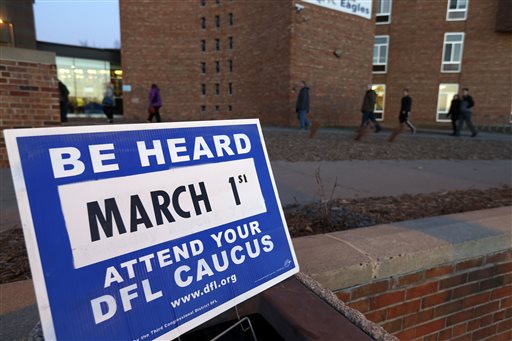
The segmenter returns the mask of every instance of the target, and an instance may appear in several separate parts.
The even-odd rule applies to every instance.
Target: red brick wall
[[[148,89],[152,82],[159,84],[164,105],[161,111],[165,120],[188,120],[257,117],[268,123],[285,123],[287,119],[287,103],[289,88],[289,50],[290,32],[288,28],[292,6],[291,0],[273,1],[234,1],[222,0],[218,6],[213,0],[206,0],[206,7],[201,7],[199,0],[186,0],[169,6],[168,2],[155,1],[142,3],[137,1],[124,1],[120,3],[122,43],[122,60],[124,75],[124,84],[132,85],[133,92],[124,94],[125,116],[145,121]],[[200,30],[200,17],[206,17],[206,30]],[[205,62],[207,70],[205,76],[200,73],[200,62]],[[207,52],[200,51],[201,39],[206,40]],[[215,28],[214,21],[216,15],[220,16],[220,28]],[[207,95],[201,95],[200,89],[202,83],[206,84]],[[221,95],[215,95],[215,83],[220,83]],[[228,13],[233,13],[233,25],[228,25]],[[233,37],[233,49],[228,49],[228,37]],[[233,72],[228,72],[228,60],[233,60]],[[221,63],[221,73],[215,71],[215,61]],[[220,39],[220,51],[215,50],[215,39]],[[228,85],[231,81],[234,94],[228,95]],[[206,106],[207,112],[200,111],[202,105]],[[232,106],[233,112],[228,112],[228,105]],[[215,112],[216,104],[221,108]]]
[[[512,340],[512,249],[508,251],[463,261],[438,267],[341,290],[336,294],[340,299],[361,312],[370,320],[379,324],[385,329],[402,340],[479,340],[488,338],[494,340]]]
[[[364,94],[372,78],[371,68],[375,26],[374,21],[307,3],[301,3],[306,7],[302,12],[292,14],[293,26],[291,69],[291,87],[298,88],[299,80],[306,80],[310,86],[311,118],[317,119],[326,125],[351,125],[358,124],[361,119],[360,111]],[[297,124],[296,115],[293,114],[297,92],[290,95],[290,105],[292,112],[290,123]],[[341,58],[334,55],[335,50],[341,50]]]
[[[512,107],[512,34],[495,32],[495,26],[499,0],[469,1],[467,21],[446,21],[447,0],[394,0],[390,24],[376,25],[376,35],[389,35],[390,39],[387,74],[373,74],[373,84],[386,84],[385,125],[396,125],[403,88],[409,88],[413,100],[412,121],[424,126],[441,125],[450,126],[450,123],[436,123],[438,91],[439,83],[458,83],[460,88],[468,87],[476,103],[473,116],[474,122],[482,124],[508,124]],[[465,32],[461,73],[440,73],[444,35],[448,32]]]
[[[0,59],[0,125],[2,132],[0,139],[0,167],[8,167],[5,143],[2,129],[38,127],[59,124],[60,120],[58,85],[56,70],[56,66],[51,64],[44,64],[16,61],[4,60]]]

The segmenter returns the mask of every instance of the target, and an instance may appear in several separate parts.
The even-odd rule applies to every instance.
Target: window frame
[[[387,40],[387,44],[385,45],[381,44],[378,46],[387,46],[386,51],[385,63],[384,64],[380,63],[375,64],[373,60],[374,56],[372,58],[372,73],[377,74],[386,74],[387,72],[387,66],[389,54],[390,44],[390,36],[388,35],[378,35],[374,36],[374,50],[375,48],[375,39],[378,38],[386,38]],[[373,70],[374,66],[378,65],[384,65],[384,71],[377,71]],[[380,56],[380,48],[379,50],[379,58]]]
[[[376,17],[375,21],[377,25],[387,24],[391,24],[392,12],[393,0],[381,0],[377,0],[376,13]],[[378,2],[381,1],[379,2],[385,1],[389,1],[390,5],[389,8],[389,12],[378,13]],[[380,21],[382,22],[377,21],[377,19],[380,15],[382,17],[386,16],[388,17],[387,21]]]
[[[206,30],[206,17],[201,17],[200,20],[200,29],[202,30]]]
[[[233,39],[234,40],[232,36],[229,36],[228,39],[228,50],[232,50],[234,45]]]
[[[444,34],[443,45],[442,53],[441,68],[441,73],[460,73],[462,68],[462,64],[464,52],[464,48],[465,34],[464,32],[447,32]],[[444,70],[444,65],[450,64],[454,64],[456,63],[450,60],[450,62],[445,62],[445,56],[447,44],[447,37],[451,35],[460,35],[462,36],[460,53],[460,60],[458,63],[458,69],[456,70]],[[451,45],[455,44],[452,42],[450,42]],[[452,59],[453,55],[454,54],[449,58]],[[452,54],[453,52],[453,47],[452,49]]]
[[[386,106],[386,84],[372,84],[372,90],[376,91],[377,95],[378,94],[374,87],[382,86],[384,88],[383,99],[383,106],[382,104],[383,109],[381,110],[377,110],[376,107],[376,103],[374,109],[374,114],[381,114],[381,117],[379,118],[376,117],[376,120],[379,121],[384,121]]]
[[[228,60],[228,72],[232,73],[233,71],[233,60]]]
[[[438,92],[436,110],[436,122],[440,122],[444,123],[451,122],[451,119],[447,118],[448,119],[443,119],[439,118],[440,113],[441,114],[447,114],[449,111],[449,106],[445,112],[439,111],[440,98],[441,90],[441,86],[451,86],[455,85],[456,87],[456,93],[458,94],[460,90],[460,85],[457,83],[440,83],[438,88]],[[451,99],[447,99],[450,101],[451,103]]]
[[[215,51],[220,51],[220,40],[219,38],[215,38]]]
[[[467,20],[469,4],[469,0],[465,0],[466,2],[466,6],[464,10],[464,18],[449,18],[450,13],[457,12],[462,12],[462,10],[458,9],[452,10],[454,9],[450,9],[450,4],[451,0],[447,0],[447,4],[446,21],[463,21]],[[457,1],[457,6],[459,2],[459,1],[463,1],[461,0],[454,0]]]
[[[205,75],[206,73],[206,63],[204,62],[200,62],[201,74],[201,75]]]
[[[207,94],[206,84],[204,83],[201,84],[201,88],[200,90],[201,96],[206,96]]]

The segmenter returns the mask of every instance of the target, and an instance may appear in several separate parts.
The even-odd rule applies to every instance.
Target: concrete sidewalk
[[[455,161],[443,160],[384,160],[362,161],[347,161],[296,162],[276,161],[271,163],[280,197],[283,206],[296,203],[302,204],[318,200],[330,199],[335,183],[338,183],[333,193],[333,198],[359,198],[381,196],[394,196],[404,194],[414,194],[453,190],[484,189],[512,184],[512,160],[459,160]],[[316,173],[318,173],[321,184],[317,181]]]
[[[285,161],[275,161],[271,163],[279,195],[283,206],[298,203],[302,204],[318,200],[325,200],[330,198],[335,182],[338,182],[333,194],[333,198],[359,198],[379,196],[394,196],[404,194],[414,194],[440,191],[474,189],[484,189],[512,184],[512,160],[471,160],[467,161],[431,160],[383,160],[361,161],[351,161],[289,162]],[[20,225],[13,185],[9,169],[0,169],[0,232]],[[322,184],[318,184],[316,176],[317,171]]]

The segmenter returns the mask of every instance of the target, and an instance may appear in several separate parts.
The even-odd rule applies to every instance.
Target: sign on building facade
[[[362,17],[367,19],[371,19],[372,13],[372,0],[301,0],[304,2],[320,6],[326,8],[339,11],[350,14]]]

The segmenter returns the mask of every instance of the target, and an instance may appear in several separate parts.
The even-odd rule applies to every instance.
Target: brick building
[[[225,0],[190,0],[170,3],[153,1],[148,12],[146,4],[128,0],[120,2],[124,81],[130,91],[125,94],[125,114],[142,121],[146,116],[147,94],[151,82],[159,84],[164,102],[164,120],[187,120],[258,117],[266,124],[296,125],[294,107],[298,80],[305,79],[311,87],[312,116],[327,125],[353,125],[360,121],[359,111],[366,84],[372,83],[379,94],[377,116],[388,126],[395,125],[403,88],[409,88],[413,99],[413,120],[423,126],[447,125],[446,111],[454,92],[468,86],[476,102],[474,120],[481,124],[503,125],[509,123],[512,103],[512,30],[508,22],[512,13],[510,3],[505,0],[372,0],[333,1],[329,0],[283,0],[261,1]],[[367,18],[354,12],[365,6],[371,7]],[[354,6],[351,11],[342,11],[347,5]]]
[[[468,87],[476,103],[473,118],[477,124],[505,125],[511,122],[512,105],[512,2],[505,0],[434,0],[430,1],[418,0],[381,0],[377,2],[376,15],[375,45],[373,67],[373,84],[381,94],[384,104],[380,114],[385,123],[395,123],[398,115],[403,88],[409,88],[413,101],[412,117],[414,122],[424,125],[446,125],[449,120],[446,116],[453,94],[461,92],[462,88]]]
[[[231,0],[189,0],[171,3],[158,1],[150,2],[120,1],[122,49],[122,61],[124,84],[131,87],[131,91],[124,93],[125,116],[145,120],[148,90],[152,82],[160,87],[164,105],[162,112],[165,120],[188,120],[257,117],[267,124],[287,125],[296,124],[295,103],[299,80],[306,79],[311,89],[312,113],[327,124],[338,125],[359,121],[359,109],[365,85],[371,82],[371,56],[375,26],[372,20],[305,2],[298,3],[293,0],[259,1]],[[357,0],[361,3],[371,4],[371,0]]]

